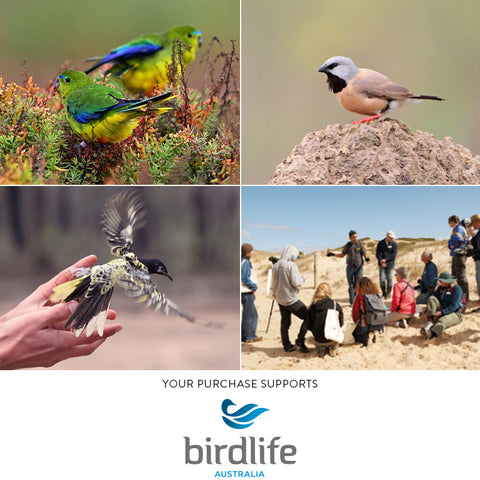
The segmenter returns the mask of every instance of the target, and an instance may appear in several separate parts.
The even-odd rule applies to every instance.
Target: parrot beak
[[[53,86],[54,90],[57,90],[59,86],[59,82],[58,78],[57,78],[54,83]]]

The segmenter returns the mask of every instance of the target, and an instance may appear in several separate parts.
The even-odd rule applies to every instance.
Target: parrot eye
[[[188,38],[192,38],[192,34],[190,33],[188,33],[187,36]]]

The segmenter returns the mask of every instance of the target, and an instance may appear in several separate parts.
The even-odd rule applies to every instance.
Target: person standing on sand
[[[349,303],[353,305],[355,294],[355,288],[358,281],[363,275],[364,258],[367,263],[369,259],[366,249],[358,239],[356,231],[352,230],[349,233],[349,237],[350,241],[345,244],[341,253],[335,253],[330,251],[330,249],[327,250],[327,256],[333,256],[340,258],[347,257],[346,264],[346,273],[348,285]]]
[[[448,242],[448,247],[450,251],[450,255],[452,258],[451,273],[456,279],[458,284],[461,288],[466,297],[467,302],[469,298],[468,280],[466,273],[466,253],[463,251],[468,242],[468,235],[465,227],[459,219],[458,215],[453,215],[448,218],[448,223],[453,232]]]
[[[256,276],[253,271],[250,260],[254,251],[254,247],[248,243],[244,243],[241,247],[241,294],[242,312],[241,335],[241,341],[248,343],[255,342],[263,339],[257,336],[256,332],[258,321],[258,313],[255,304],[255,293],[257,289]]]
[[[307,314],[307,307],[299,298],[299,287],[303,285],[305,279],[300,273],[295,261],[299,256],[299,250],[293,246],[286,246],[284,249],[280,258],[274,265],[272,269],[272,286],[273,294],[280,308],[281,320],[281,338],[283,346],[285,352],[291,352],[295,350],[295,346],[290,342],[289,335],[289,329],[291,325],[291,315],[293,314],[303,321],[295,343],[299,348],[302,353],[308,353],[309,349],[305,346],[305,337],[307,330],[306,318]]]
[[[471,217],[471,233],[472,235],[471,244],[473,248],[473,259],[475,263],[476,279],[477,288],[477,292],[480,298],[480,214],[476,214]],[[476,235],[474,233],[476,229]]]
[[[389,298],[393,287],[393,273],[395,261],[397,254],[397,243],[393,240],[396,238],[395,233],[390,229],[386,234],[386,238],[378,242],[376,249],[376,257],[378,261],[379,269],[379,279],[380,287],[382,291],[382,295],[384,299]]]

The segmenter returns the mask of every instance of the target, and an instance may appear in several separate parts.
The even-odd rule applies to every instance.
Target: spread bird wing
[[[388,77],[373,70],[365,69],[360,69],[356,76],[352,81],[352,86],[360,93],[370,98],[383,98],[389,100],[404,100],[411,97],[414,94],[406,88],[392,82]]]
[[[140,197],[131,192],[122,192],[108,201],[103,210],[102,217],[103,230],[107,236],[107,241],[110,246],[112,254],[122,256],[131,251],[131,247],[133,243],[133,235],[134,229],[138,229],[144,226],[146,212]]]
[[[139,302],[145,302],[146,306],[152,307],[155,311],[159,310],[166,315],[172,312],[192,323],[204,326],[213,327],[220,327],[221,325],[211,322],[200,320],[185,312],[177,305],[172,301],[163,293],[159,291],[147,272],[131,269],[125,277],[118,281],[117,285],[125,289],[127,295],[135,299]]]

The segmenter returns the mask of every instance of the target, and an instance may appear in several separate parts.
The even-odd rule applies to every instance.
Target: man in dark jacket
[[[397,245],[395,241],[395,234],[391,229],[386,233],[386,238],[378,242],[376,249],[376,257],[378,261],[379,269],[379,281],[383,297],[386,299],[390,297],[393,285],[393,275],[395,260],[397,253]]]
[[[416,300],[416,304],[426,304],[430,296],[434,294],[437,284],[438,271],[436,266],[433,261],[433,254],[427,250],[422,253],[421,258],[422,262],[425,264],[421,279],[418,280],[418,286],[414,288],[421,291]]]
[[[348,285],[349,301],[350,305],[353,305],[355,295],[354,290],[357,282],[363,275],[364,258],[367,263],[369,258],[365,247],[358,238],[356,231],[352,230],[349,233],[349,237],[350,241],[345,244],[341,253],[336,253],[332,252],[328,248],[327,253],[328,257],[333,256],[340,258],[347,257],[346,264],[346,272]]]

